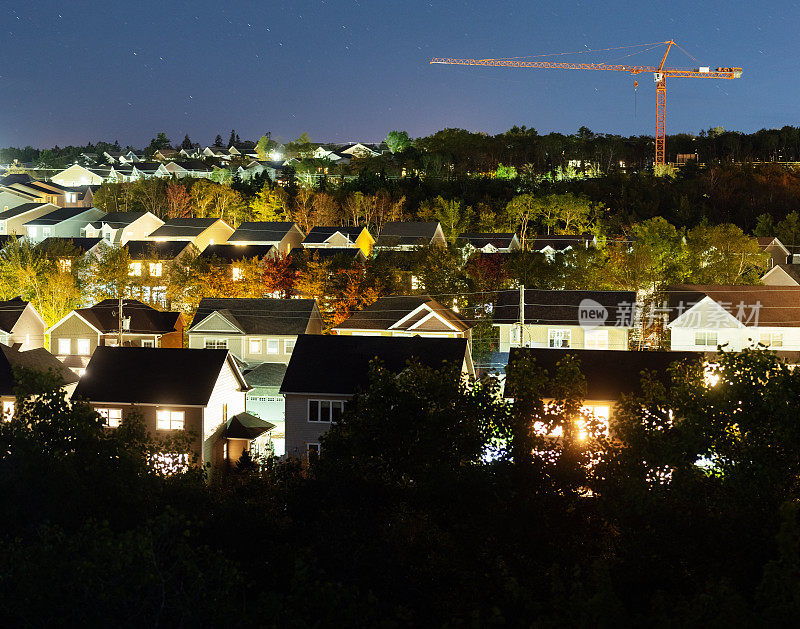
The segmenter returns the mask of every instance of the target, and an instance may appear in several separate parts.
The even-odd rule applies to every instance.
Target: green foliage
[[[386,143],[392,153],[398,153],[403,151],[411,146],[412,142],[406,131],[392,131],[387,134]]]
[[[495,172],[495,178],[508,180],[515,179],[519,176],[517,170],[514,166],[505,166],[500,162]]]

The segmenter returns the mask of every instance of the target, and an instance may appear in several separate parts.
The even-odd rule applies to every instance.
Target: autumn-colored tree
[[[120,247],[105,247],[99,257],[93,261],[88,274],[88,291],[95,301],[107,298],[115,298],[126,295],[127,290],[135,283],[135,276],[131,274],[131,259],[127,249]]]
[[[281,221],[286,220],[287,210],[287,200],[285,191],[280,187],[271,188],[265,185],[250,203],[250,209],[254,220],[263,221]]]
[[[184,185],[176,182],[169,182],[166,187],[166,216],[169,218],[180,218],[189,216],[191,212],[192,202],[192,198]]]
[[[313,200],[315,195],[313,189],[306,187],[300,187],[294,200],[294,209],[292,213],[292,218],[304,233],[308,233],[315,223],[315,216]]]
[[[277,297],[285,298],[289,297],[295,286],[296,272],[291,263],[291,259],[288,256],[278,255],[274,257],[266,257],[261,263],[261,274],[260,278],[261,290],[264,295],[269,295]]]
[[[370,279],[361,268],[340,269],[335,273],[332,282],[336,297],[331,301],[330,316],[330,324],[333,328],[346,320],[352,313],[372,304],[381,296],[376,287],[370,283]]]
[[[314,211],[318,225],[329,225],[327,226],[341,225],[344,219],[341,207],[332,194],[325,192],[319,192],[314,195],[313,200]]]
[[[210,215],[214,208],[217,184],[203,179],[201,179],[193,184],[191,191],[192,203],[194,210],[194,216],[202,218]]]
[[[129,184],[131,196],[134,202],[138,204],[142,210],[149,212],[159,217],[166,216],[167,205],[166,192],[166,184],[161,178],[151,178],[147,179],[143,178]]]

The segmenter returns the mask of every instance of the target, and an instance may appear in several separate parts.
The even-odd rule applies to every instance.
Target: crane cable
[[[531,58],[546,57],[559,56],[575,54],[583,54],[593,52],[599,52],[624,49],[638,47],[651,46],[652,48],[669,43],[670,42],[650,42],[652,43],[647,43],[632,45],[605,48],[601,49],[588,49],[570,52],[552,53],[548,53],[532,55],[527,55],[515,57],[505,57],[494,59],[483,59],[480,61],[497,60],[507,60]]]

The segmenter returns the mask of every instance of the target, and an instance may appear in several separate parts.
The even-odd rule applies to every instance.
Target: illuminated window
[[[104,423],[107,427],[114,428],[119,427],[122,419],[122,413],[121,409],[107,408],[99,408],[95,411],[104,419]]]
[[[187,454],[167,453],[159,453],[148,456],[150,463],[156,471],[164,475],[180,473],[187,471],[189,463],[189,457]]]
[[[308,405],[308,421],[311,422],[335,423],[339,421],[344,410],[344,406],[345,402],[340,400],[309,400]]]
[[[599,434],[603,435],[607,435],[610,415],[610,406],[606,405],[584,405],[581,410],[587,415],[593,418],[598,424],[597,429]],[[582,441],[586,440],[589,435],[585,419],[579,419],[577,423],[578,425],[578,439]]]
[[[142,339],[141,344],[142,347],[147,347],[151,348],[155,347],[155,343],[153,339]]]
[[[149,262],[149,273],[151,277],[162,277],[162,262]]]
[[[267,349],[266,354],[279,354],[279,339],[267,339]]]
[[[10,421],[14,415],[15,409],[15,402],[12,400],[7,400],[2,402],[2,417],[3,421]]]
[[[58,355],[66,355],[70,354],[71,350],[71,338],[59,338],[57,341]]]
[[[58,264],[60,271],[65,273],[71,271],[72,267],[72,259],[59,259]]]
[[[157,428],[161,430],[182,430],[184,427],[184,412],[182,411],[159,410],[157,413]]]
[[[262,354],[262,339],[255,339],[251,338],[249,341],[249,352],[252,354]]]
[[[699,331],[695,333],[695,346],[703,347],[707,347],[715,349],[718,345],[718,335],[716,331],[713,332],[709,331]]]
[[[243,277],[243,272],[241,268],[237,267],[233,267],[232,270],[232,280],[235,281],[240,281]]]
[[[767,347],[778,348],[783,346],[783,332],[762,332],[760,335],[759,343]]]
[[[77,339],[77,355],[89,356],[91,352],[90,347],[90,339]]]
[[[571,331],[568,329],[550,329],[548,332],[548,344],[550,348],[569,348],[571,345]]]
[[[129,265],[129,271],[128,276],[139,277],[142,275],[142,266],[141,262],[131,262]]]
[[[284,342],[284,353],[288,354],[292,354],[296,341],[296,339],[285,339]]]
[[[585,348],[590,349],[605,350],[609,349],[609,332],[606,328],[605,330],[587,330],[585,333]]]
[[[228,343],[227,339],[205,338],[204,341],[204,349],[228,349]]]

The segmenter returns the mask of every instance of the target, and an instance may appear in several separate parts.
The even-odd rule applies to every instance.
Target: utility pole
[[[118,346],[122,348],[123,342],[123,324],[124,320],[123,313],[123,299],[121,291],[118,298]]]
[[[520,284],[519,303],[519,323],[520,327],[519,336],[519,348],[524,346],[523,340],[525,319],[525,288],[524,284]]]

